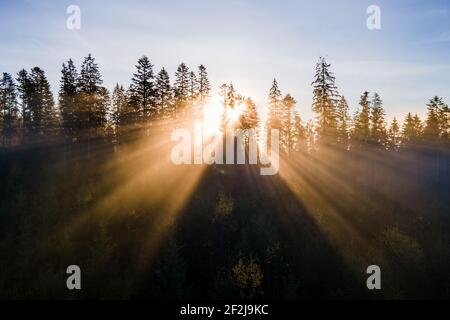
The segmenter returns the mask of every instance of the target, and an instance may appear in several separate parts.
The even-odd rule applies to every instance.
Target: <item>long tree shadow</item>
[[[346,265],[337,249],[324,234],[299,198],[279,176],[260,176],[258,167],[251,166],[222,166],[216,165],[208,168],[187,204],[178,216],[174,228],[173,235],[180,247],[180,252],[185,259],[187,270],[185,286],[190,289],[188,297],[203,298],[246,298],[245,285],[252,286],[251,280],[243,284],[238,281],[235,267],[241,260],[246,261],[253,260],[260,266],[263,277],[262,283],[254,296],[274,299],[323,298],[332,298],[369,297],[365,288],[364,275],[354,275],[351,269]]]

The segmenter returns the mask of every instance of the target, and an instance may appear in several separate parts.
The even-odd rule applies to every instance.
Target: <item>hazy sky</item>
[[[260,107],[264,105],[272,79],[276,77],[283,93],[291,93],[298,100],[298,109],[305,120],[314,116],[311,110],[312,93],[311,84],[317,59],[322,55],[327,57],[335,74],[339,91],[346,96],[352,109],[356,109],[359,96],[364,90],[379,92],[384,101],[389,120],[395,115],[403,118],[408,110],[424,115],[426,102],[434,95],[441,95],[450,104],[450,0],[415,1],[397,0],[382,1],[378,0],[318,1],[249,1],[239,0],[217,1],[212,0],[194,1],[98,1],[0,0],[0,71],[16,74],[19,69],[38,65],[46,71],[54,91],[58,90],[61,63],[71,57],[78,65],[88,53],[92,53],[100,67],[105,85],[110,89],[118,82],[128,86],[137,59],[144,54],[150,58],[157,72],[164,65],[172,77],[178,64],[183,61],[192,69],[203,63],[207,68],[215,92],[221,83],[233,81],[239,93],[253,98]],[[81,30],[66,29],[67,8],[71,3],[81,7]],[[381,8],[381,30],[368,30],[366,9],[373,3]]]

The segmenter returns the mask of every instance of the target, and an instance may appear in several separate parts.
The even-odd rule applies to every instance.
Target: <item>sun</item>
[[[203,108],[203,113],[202,126],[203,136],[209,138],[222,134],[222,128],[224,119],[228,127],[237,127],[245,110],[245,106],[243,104],[239,104],[233,108],[228,107],[224,109],[223,103],[218,96],[211,99]]]
[[[213,99],[203,107],[203,122],[202,127],[204,136],[211,137],[220,134],[221,130],[221,123],[223,111],[223,107],[220,102],[218,98]]]
[[[242,114],[242,107],[239,105],[234,108],[227,108],[227,118],[228,122],[232,124],[236,124],[239,121]]]

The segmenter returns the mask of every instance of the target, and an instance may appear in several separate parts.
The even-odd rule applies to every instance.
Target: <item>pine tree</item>
[[[117,131],[121,125],[122,116],[127,103],[127,97],[126,92],[123,86],[117,83],[112,91],[110,103],[111,103],[110,116],[111,122]]]
[[[413,118],[413,123],[414,127],[415,135],[417,138],[417,140],[420,140],[421,137],[423,137],[424,126],[421,120],[417,114],[415,114]]]
[[[298,112],[294,112],[293,122],[292,129],[291,140],[290,144],[292,149],[293,150],[297,152],[307,151],[307,127],[303,126],[301,118]]]
[[[134,108],[130,108],[128,104],[128,98],[127,93],[125,89],[122,85],[116,84],[112,93],[111,98],[111,121],[113,126],[113,130],[115,138],[115,144],[119,144],[121,136],[127,129],[127,125],[131,125],[133,123],[134,115]]]
[[[190,72],[189,73],[189,90],[188,88],[189,95],[189,99],[192,104],[197,98],[198,94],[198,84],[196,74],[192,71]]]
[[[172,88],[171,88],[169,75],[163,67],[157,75],[155,81],[155,91],[156,105],[159,115],[164,119],[166,119],[174,117],[174,112],[173,99]]]
[[[112,113],[111,116],[119,144],[121,138],[125,135],[133,132],[134,126],[136,123],[136,109],[129,104],[129,98],[128,93],[122,85],[116,84],[116,85],[111,96],[111,109]]]
[[[245,104],[245,108],[243,114],[241,118],[241,128],[245,130],[246,129],[252,129],[250,128],[257,129],[258,127],[259,121],[255,103],[253,101],[251,98],[246,98],[244,104]]]
[[[268,111],[266,127],[267,127],[267,133],[270,134],[270,129],[282,129],[282,118],[283,114],[282,95],[280,89],[279,91],[278,83],[276,79],[274,79],[268,95],[269,99]]]
[[[94,125],[97,131],[97,134],[102,133],[105,128],[107,124],[107,117],[108,107],[110,104],[110,98],[109,91],[104,87],[100,87],[100,89],[99,93],[97,97],[96,106],[94,113]]]
[[[387,142],[387,132],[385,118],[385,114],[384,110],[382,106],[382,101],[378,93],[375,93],[372,100],[371,118],[370,116],[371,124],[371,128],[370,132],[371,138],[371,142],[375,145],[379,147],[384,147]]]
[[[396,150],[399,148],[401,135],[400,134],[400,128],[398,122],[395,117],[394,118],[389,129],[387,142],[388,140],[388,148],[391,150]]]
[[[416,144],[419,140],[421,133],[422,129],[422,125],[420,120],[418,116],[416,115],[413,117],[411,113],[408,113],[402,127],[402,145],[409,146]]]
[[[237,103],[239,97],[236,91],[232,82],[228,85],[228,89],[226,92],[226,98],[227,104],[226,104],[228,108],[233,109],[236,107]]]
[[[222,132],[225,132],[227,127],[231,125],[230,120],[230,112],[239,104],[242,97],[238,95],[234,87],[232,82],[229,84],[223,84],[220,88],[219,95],[223,96],[223,111],[222,115],[221,124]]]
[[[77,98],[77,109],[76,113],[77,129],[87,134],[88,140],[88,155],[90,151],[90,140],[93,135],[103,133],[103,131],[107,122],[107,107],[109,103],[108,91],[102,85],[103,81],[102,81],[100,72],[94,58],[89,54],[82,63],[80,75],[78,81],[78,88],[80,94],[79,101]]]
[[[78,84],[80,92],[87,94],[96,94],[100,92],[100,88],[103,82],[101,78],[101,75],[99,71],[98,66],[91,54],[87,54],[89,55],[85,58],[82,64],[81,69],[80,75],[78,79]]]
[[[316,72],[314,80],[312,83],[313,87],[313,111],[318,114],[318,126],[317,131],[319,140],[326,143],[337,141],[337,126],[336,107],[340,97],[339,96],[335,82],[335,78],[332,72],[329,70],[330,66],[322,56],[316,66]]]
[[[247,154],[248,154],[250,145],[249,146],[250,138],[248,130],[253,130],[257,138],[259,131],[259,121],[255,103],[253,101],[250,97],[243,100],[244,108],[240,117],[238,127],[244,131],[244,146]],[[248,159],[245,160],[248,161]]]
[[[177,117],[185,112],[189,98],[189,68],[182,62],[178,67],[175,76],[174,90],[175,106],[175,113]]]
[[[17,94],[15,85],[13,79],[10,74],[4,72],[0,82],[0,115],[1,125],[2,143],[4,147],[10,145],[12,139],[17,130],[17,121],[18,111]]]
[[[22,139],[25,139],[31,131],[31,122],[32,118],[31,111],[31,104],[30,106],[33,89],[32,82],[28,73],[24,68],[18,74],[17,80],[18,86],[17,85],[18,94],[20,101],[20,109],[22,124]]]
[[[442,122],[440,118],[441,113],[445,106],[445,104],[441,98],[436,96],[431,99],[427,105],[428,112],[427,113],[427,118],[425,124],[424,132],[423,133],[425,138],[431,141],[436,140],[441,137],[442,133]]]
[[[209,97],[210,91],[210,84],[207,73],[206,68],[203,64],[198,67],[198,88],[199,100],[202,106],[203,105],[204,105],[206,101]]]
[[[441,134],[441,136],[443,140],[448,142],[450,138],[450,110],[449,106],[446,104],[440,108],[439,113],[439,119]]]
[[[370,109],[369,94],[367,91],[362,94],[359,104],[360,106],[360,111],[357,112],[354,118],[354,125],[352,133],[352,147],[360,147],[369,142],[370,136]]]
[[[349,133],[349,124],[350,120],[349,111],[349,107],[347,102],[344,96],[342,96],[338,103],[336,112],[337,128],[338,143],[346,149],[348,145]]]
[[[34,67],[31,71],[30,76],[32,87],[32,92],[30,100],[31,122],[31,133],[35,138],[38,136],[43,136],[47,137],[50,135],[55,133],[56,125],[56,116],[55,105],[52,93],[50,89],[50,85],[43,70],[38,67]]]
[[[61,72],[62,74],[60,82],[59,99],[59,108],[62,118],[62,126],[66,137],[73,139],[76,137],[77,120],[76,116],[77,108],[78,86],[78,74],[75,66],[71,58],[67,63],[63,63]]]
[[[296,104],[296,100],[289,94],[288,94],[283,98],[282,103],[281,126],[282,126],[281,135],[281,140],[282,146],[287,154],[288,154],[293,150],[295,142],[295,134],[296,136],[294,125],[294,109]]]
[[[155,95],[154,88],[154,81],[153,66],[147,57],[143,56],[138,61],[136,67],[136,73],[133,74],[132,83],[129,89],[130,104],[135,108],[137,113],[142,121],[146,122],[153,118],[157,113],[154,96]]]
[[[316,132],[313,121],[311,120],[309,120],[306,125],[305,127],[305,131],[306,139],[305,137],[306,142],[306,146],[307,150],[308,153],[312,153],[314,151],[316,142]]]

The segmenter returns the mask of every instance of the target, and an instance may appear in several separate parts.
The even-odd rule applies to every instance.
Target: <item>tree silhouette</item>
[[[416,113],[415,117],[409,112],[407,115],[402,128],[402,145],[407,146],[412,146],[418,143],[422,133],[422,125],[420,120]]]
[[[72,141],[77,137],[77,118],[78,78],[78,73],[72,59],[70,59],[62,65],[59,95],[59,110],[62,120],[62,126],[65,137]]]
[[[367,144],[370,138],[370,108],[369,93],[366,91],[361,95],[359,103],[360,109],[356,114],[354,118],[354,124],[352,134],[352,147],[359,148]]]
[[[388,149],[393,150],[398,150],[401,140],[400,127],[396,118],[394,117],[390,127],[389,128],[387,142],[388,140]]]
[[[175,108],[175,113],[176,117],[180,117],[185,114],[187,104],[189,100],[189,88],[190,83],[189,68],[182,62],[178,67],[175,76],[174,90]]]
[[[337,129],[338,143],[346,150],[348,146],[349,134],[349,129],[350,123],[349,108],[348,104],[344,96],[342,96],[338,103],[337,108]]]
[[[169,74],[167,72],[163,67],[157,75],[155,79],[155,91],[156,105],[158,112],[159,116],[164,119],[168,119],[174,117],[174,111],[173,94],[170,82]]]
[[[337,142],[337,115],[336,108],[340,97],[335,84],[335,78],[332,72],[329,70],[331,65],[326,62],[325,58],[321,57],[316,66],[316,72],[312,83],[313,87],[313,101],[312,108],[318,115],[318,125],[317,132],[319,141],[326,143],[324,144]]]
[[[382,105],[382,101],[378,93],[375,93],[372,100],[372,104],[370,121],[371,121],[370,135],[370,139],[372,144],[379,148],[385,148],[387,141],[387,132],[385,118],[385,113]]]
[[[445,119],[443,122],[441,117],[446,107],[445,103],[444,103],[442,99],[436,96],[431,99],[427,105],[428,112],[427,113],[427,118],[425,122],[425,127],[423,133],[425,138],[431,141],[435,141],[439,139],[443,134],[445,129]]]
[[[135,109],[141,121],[145,123],[147,122],[155,116],[156,112],[154,97],[154,81],[153,66],[147,56],[142,56],[138,61],[136,66],[136,73],[133,73],[132,82],[129,88],[129,102]]]
[[[201,104],[204,105],[210,95],[210,90],[211,90],[207,72],[205,66],[201,64],[198,68],[198,77],[197,75],[198,83],[198,89],[199,99]]]
[[[12,139],[17,129],[17,116],[18,112],[16,87],[10,74],[4,72],[0,82],[0,100],[1,122],[2,142],[4,147],[10,145]]]

